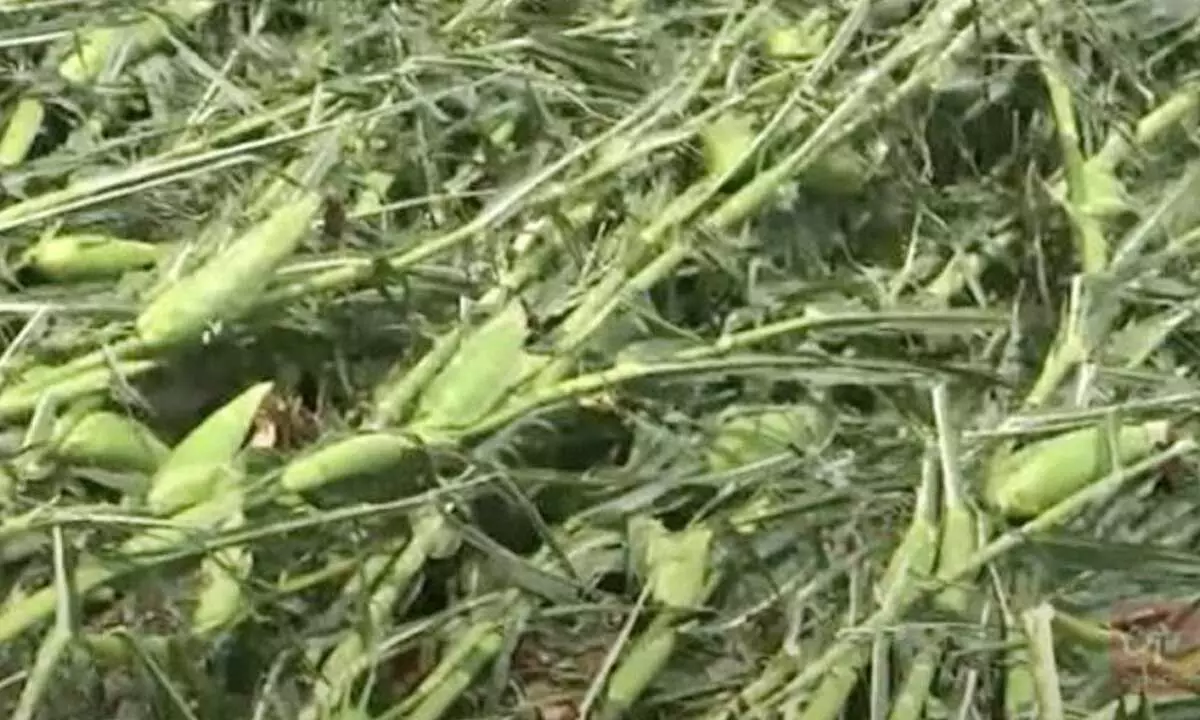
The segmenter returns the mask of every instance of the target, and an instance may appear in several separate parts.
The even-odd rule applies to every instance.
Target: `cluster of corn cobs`
[[[155,8],[0,2],[0,117],[0,234],[8,262],[0,394],[6,462],[0,468],[0,672],[0,708],[21,720],[98,714],[196,718],[767,717],[1122,717],[1127,693],[1189,689],[1190,657],[1111,649],[1133,641],[1128,624],[1107,623],[1105,602],[1140,597],[1142,576],[1100,591],[1068,557],[1113,539],[1190,551],[1192,540],[1157,496],[1133,497],[1133,482],[1185,464],[1195,447],[1181,420],[1200,395],[1176,349],[1192,325],[1190,254],[1200,217],[1189,206],[1198,173],[1190,166],[1200,87],[1191,76],[1102,82],[1117,119],[1086,123],[1077,80],[1106,74],[1075,57],[1077,10],[1041,2],[702,4],[585,1],[554,9],[529,3],[256,3],[180,0]],[[1042,315],[1063,317],[1052,338],[1027,331],[1030,296]],[[1156,27],[1175,53],[1196,52],[1179,23]],[[1153,684],[1113,680],[1105,662],[1154,678]]]

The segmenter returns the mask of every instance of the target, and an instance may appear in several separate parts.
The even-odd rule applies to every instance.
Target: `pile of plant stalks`
[[[739,718],[859,719],[1196,717],[1200,654],[1192,581],[1200,571],[1200,494],[1196,490],[1200,265],[1200,6],[1176,0],[798,0],[793,2],[626,0],[420,2],[0,0],[0,712],[16,720],[92,717],[280,720]]]

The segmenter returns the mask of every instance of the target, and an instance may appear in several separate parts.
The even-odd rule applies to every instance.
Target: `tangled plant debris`
[[[678,3],[665,0],[416,2],[0,0],[0,333],[0,708],[10,718],[372,719],[499,718],[1059,718],[1196,717],[1199,659],[1191,633],[1200,524],[1196,486],[1198,167],[1200,12],[1176,0],[943,0]]]

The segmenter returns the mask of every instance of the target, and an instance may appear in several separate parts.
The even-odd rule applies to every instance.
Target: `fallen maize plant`
[[[93,717],[271,720],[629,719],[652,718],[855,720],[1197,718],[1200,709],[1198,446],[1200,290],[1200,5],[1176,0],[950,0],[453,2],[175,0],[160,3],[0,0],[0,715],[23,720]]]

